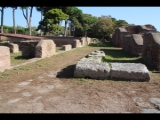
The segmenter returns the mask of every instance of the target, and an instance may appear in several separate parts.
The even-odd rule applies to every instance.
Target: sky
[[[160,7],[111,7],[105,6],[107,7],[79,7],[77,8],[81,9],[83,13],[91,14],[94,16],[99,17],[102,15],[108,16],[109,15],[112,17],[116,18],[118,20],[124,20],[130,24],[141,25],[150,24],[154,26],[159,32],[160,30]],[[22,11],[19,7],[15,12],[16,21],[16,25],[22,26],[23,27],[27,27],[27,24],[25,19],[23,16]],[[12,9],[10,8],[6,8],[4,12],[4,25],[11,26],[13,26],[12,11]],[[32,26],[36,26],[37,27],[41,18],[40,12],[38,12],[34,7],[33,11],[32,20],[31,22]],[[64,25],[64,22],[62,22],[62,25]]]

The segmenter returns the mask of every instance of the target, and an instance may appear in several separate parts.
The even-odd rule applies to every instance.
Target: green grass
[[[142,59],[141,56],[136,56],[132,55],[129,53],[125,52],[122,48],[116,47],[113,45],[112,45],[110,41],[105,42],[107,43],[98,42],[100,43],[93,43],[88,46],[93,47],[99,47],[101,51],[104,51],[106,56],[103,58],[102,57],[102,62],[106,62],[110,63],[113,62],[128,63],[126,62],[131,63],[142,63]]]
[[[126,62],[131,63],[142,63],[142,59],[141,56],[134,56],[122,50],[118,50],[110,49],[112,50],[108,49],[100,49],[105,52],[106,55],[105,58],[102,59],[103,62],[110,62],[108,63],[113,62],[115,62],[128,63]]]
[[[5,71],[0,74],[0,78],[3,78],[9,75],[9,71],[5,70],[7,71]]]
[[[62,48],[63,47],[56,47],[56,52],[63,51]]]
[[[32,68],[28,67],[16,67],[18,68],[14,68],[14,70],[30,70]]]
[[[22,52],[21,51],[18,53],[10,53],[11,63],[11,65],[16,65],[27,61],[29,58],[26,58],[22,56]]]
[[[83,78],[77,78],[77,80],[83,82],[87,82],[87,79]]]

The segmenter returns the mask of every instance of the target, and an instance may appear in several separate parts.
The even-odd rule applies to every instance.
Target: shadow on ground
[[[26,57],[22,56],[18,56],[14,58],[18,60],[21,59],[22,59],[26,60],[34,58],[35,57]]]
[[[134,56],[126,52],[121,49],[117,50],[118,49],[100,49],[100,50],[105,52],[105,54],[113,58],[116,58],[113,60],[114,59],[110,59],[104,58],[103,61],[110,62],[114,62],[127,63],[127,62],[130,63],[143,63],[142,58],[140,57]],[[137,59],[133,60],[129,59],[132,58],[134,58],[137,57]],[[125,58],[125,60],[122,59]],[[128,61],[127,59],[128,57]]]
[[[74,65],[66,66],[68,67],[64,68],[59,72],[58,72],[56,77],[59,78],[74,78],[74,69],[76,65],[75,63]]]
[[[145,63],[140,55],[138,58],[138,56],[135,56],[128,53],[122,49],[100,49],[100,50],[105,52],[105,54],[110,56],[111,57],[116,59],[107,59],[106,57],[104,58],[103,59],[104,62],[115,63],[115,62],[120,63],[141,63],[145,65],[147,65],[145,66],[149,69],[147,70],[154,71],[156,70],[151,66]],[[136,58],[137,57],[137,59],[132,60],[129,58]],[[125,58],[125,60],[123,59],[121,58]]]

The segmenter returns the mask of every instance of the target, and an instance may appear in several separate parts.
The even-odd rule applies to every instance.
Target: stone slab
[[[111,67],[110,76],[111,79],[128,80],[135,81],[133,80],[138,81],[148,81],[150,80],[150,76],[149,72],[147,68],[144,64],[138,63],[111,63]]]

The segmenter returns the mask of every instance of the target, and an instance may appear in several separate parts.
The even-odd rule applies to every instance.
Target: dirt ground
[[[80,78],[73,78],[74,67],[78,60],[82,58],[95,50],[101,49],[97,47],[83,47],[85,48],[80,48],[56,55],[24,66],[18,69],[7,70],[4,74],[0,79],[0,112],[3,113],[143,113],[148,110],[153,113],[159,112],[159,108],[153,104],[156,100],[157,104],[160,104],[160,73],[156,73],[150,72],[151,78],[149,82],[131,82],[125,81],[103,80],[96,80]]]

